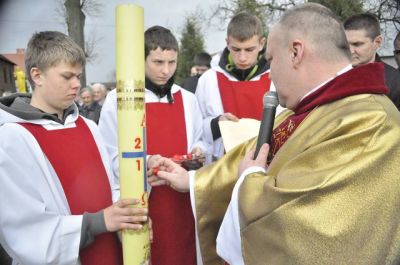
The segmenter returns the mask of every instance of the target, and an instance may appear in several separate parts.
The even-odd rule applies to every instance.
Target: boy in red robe
[[[147,219],[147,208],[131,208],[139,203],[139,199],[124,199],[112,204],[114,185],[110,162],[95,122],[80,116],[74,100],[80,89],[80,79],[85,63],[85,55],[81,48],[69,37],[60,32],[47,31],[34,34],[28,43],[25,62],[28,77],[33,89],[32,95],[16,94],[0,99],[0,242],[16,264],[68,264],[99,265],[122,264],[121,247],[116,232],[122,229],[140,230]]]

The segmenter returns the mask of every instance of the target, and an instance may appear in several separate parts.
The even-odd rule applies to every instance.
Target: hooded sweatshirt
[[[56,215],[53,219],[60,221],[60,225],[52,227],[52,217],[48,220],[28,220],[33,222],[38,221],[37,226],[41,228],[48,226],[50,231],[54,231],[56,238],[48,242],[56,249],[59,244],[63,245],[67,242],[71,243],[70,247],[63,246],[62,251],[68,253],[69,247],[72,250],[81,249],[93,242],[95,236],[107,231],[102,210],[96,213],[85,213],[80,216],[72,216],[69,211],[68,204],[63,191],[59,184],[58,178],[54,170],[40,148],[36,148],[32,135],[17,123],[28,123],[39,124],[48,129],[58,129],[75,127],[75,122],[79,116],[78,108],[74,103],[65,110],[63,119],[59,119],[57,114],[47,113],[30,105],[31,94],[15,94],[0,98],[0,166],[0,180],[3,184],[14,178],[15,182],[10,181],[11,185],[1,185],[0,190],[0,242],[9,253],[16,258],[22,256],[18,249],[11,249],[12,238],[17,236],[5,228],[10,222],[25,221],[20,218],[14,218],[10,213],[12,206],[41,211],[44,217],[49,212]],[[112,174],[108,164],[108,157],[104,148],[97,144],[100,154],[108,176]],[[96,125],[91,121],[84,119],[92,134],[96,143],[101,141]],[[29,237],[37,233],[46,233],[46,231],[40,230],[26,233],[27,242],[32,244],[34,239]],[[32,175],[30,179],[15,180],[23,176]],[[4,203],[8,199],[19,199],[10,204]],[[13,193],[13,183],[20,187]],[[43,255],[50,255],[53,248],[49,245],[50,251]],[[34,209],[41,205],[46,210]],[[39,205],[34,204],[36,199],[42,203]]]

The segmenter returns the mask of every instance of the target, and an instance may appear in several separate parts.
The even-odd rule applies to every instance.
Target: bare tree
[[[212,6],[212,13],[209,20],[211,24],[216,18],[218,21],[218,29],[223,30],[226,24],[232,17],[238,13],[243,11],[247,11],[258,16],[262,21],[265,26],[276,20],[285,10],[299,3],[303,3],[305,0],[222,0],[219,4]]]
[[[400,0],[369,0],[365,5],[366,10],[376,15],[380,21],[384,26],[385,30],[387,27],[394,26],[399,32],[400,28]]]
[[[270,25],[272,22],[277,20],[282,13],[287,9],[298,4],[306,2],[306,0],[221,0],[218,4],[212,7],[212,13],[209,20],[212,25],[213,21],[218,20],[219,29],[223,29],[228,21],[238,12],[246,10],[258,16],[266,25]],[[365,1],[357,0],[310,0],[310,2],[315,2],[320,3],[332,9],[337,14],[339,18],[344,19],[356,13],[366,12],[365,11],[373,13],[377,15],[379,20],[385,25],[393,24],[398,31],[400,28],[400,0],[369,0]]]
[[[86,16],[95,16],[99,14],[101,9],[102,5],[99,0],[59,0],[59,4],[56,11],[64,20],[67,26],[68,35],[84,50],[86,57],[89,62],[95,58],[96,54],[95,49],[95,45],[98,40],[94,35],[91,35],[86,41],[84,32]],[[84,70],[81,77],[81,83],[82,87],[86,86],[86,75]]]

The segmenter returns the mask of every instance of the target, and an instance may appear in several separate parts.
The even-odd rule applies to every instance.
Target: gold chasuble
[[[253,173],[246,177],[239,191],[239,208],[243,257],[246,265],[335,264],[377,264],[400,264],[400,173],[400,114],[393,104],[385,95],[383,65],[372,63],[351,70],[335,78],[301,101],[296,110],[283,112],[275,122],[274,136],[276,141],[281,124],[302,115],[295,127],[277,149],[272,143],[271,149],[276,151],[266,173]],[[196,172],[195,179],[195,199],[199,238],[204,265],[224,264],[216,254],[215,245],[216,237],[237,178],[239,163],[245,153],[254,148],[257,139],[253,139],[228,153],[217,162]]]

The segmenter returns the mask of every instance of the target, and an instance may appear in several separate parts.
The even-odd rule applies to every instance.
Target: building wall
[[[0,58],[0,96],[2,95],[4,91],[16,92],[16,88],[14,74],[13,75],[14,68],[14,64]]]

